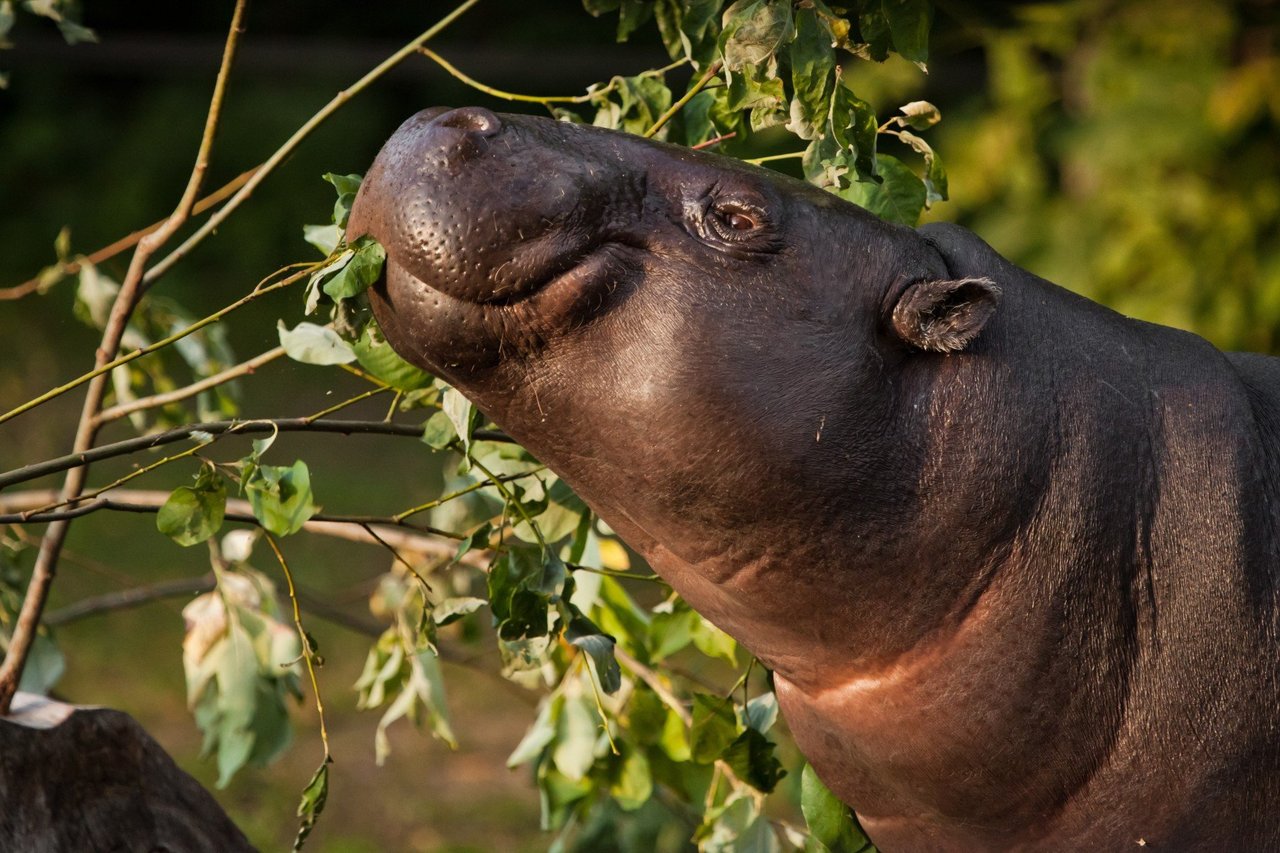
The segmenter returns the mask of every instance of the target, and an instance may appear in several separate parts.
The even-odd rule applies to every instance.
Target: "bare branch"
[[[254,192],[259,184],[293,152],[304,139],[353,97],[408,57],[478,2],[478,0],[466,0],[430,28],[389,57],[351,86],[341,91],[303,125],[278,149],[274,152],[247,183],[220,209],[176,249],[152,268],[145,277],[144,287],[148,287],[220,226],[222,222]]]
[[[302,531],[359,543],[379,545],[378,537],[401,552],[442,560],[452,559],[457,549],[456,539],[442,537],[423,532],[394,515],[380,521],[359,520],[337,515],[318,514],[303,524]],[[168,500],[169,491],[116,489],[109,497],[66,511],[71,518],[102,510],[111,510],[140,513],[154,513]],[[27,514],[32,510],[46,505],[57,497],[57,491],[49,489],[25,491],[0,496],[0,523],[37,523],[42,517]],[[248,501],[233,498],[227,501],[225,519],[230,521],[257,524]],[[459,563],[482,571],[487,568],[490,552],[483,548],[467,552]],[[376,532],[374,536],[367,527]]]
[[[164,225],[140,240],[131,260],[128,271],[112,306],[95,359],[95,367],[100,370],[115,358],[129,320],[143,292],[144,274],[151,255],[173,235],[189,217],[208,166],[208,159],[219,120],[226,85],[239,43],[246,0],[237,0],[214,88],[198,153],[188,183],[176,208]],[[56,570],[57,560],[67,533],[69,521],[56,521],[46,530],[20,612],[14,624],[6,657],[0,665],[0,715],[7,714],[27,659]],[[73,444],[73,452],[83,452],[93,445],[97,429],[97,417],[105,393],[107,377],[104,371],[90,380]],[[77,497],[88,473],[83,465],[70,470],[62,490],[62,500]]]
[[[193,595],[213,590],[217,584],[212,572],[199,577],[174,579],[126,589],[83,599],[47,614],[42,622],[49,627],[57,627],[97,614],[140,606],[158,600]]]
[[[193,433],[205,432],[214,435],[227,433],[244,434],[299,431],[348,435],[357,434],[373,434],[421,438],[423,428],[419,425],[378,421],[312,420],[308,418],[283,419],[232,420],[197,423],[156,434],[128,439],[26,466],[0,474],[0,489],[48,475],[84,466],[104,459],[127,455],[191,438]],[[488,430],[476,430],[475,439],[511,443],[511,438],[500,432]]]
[[[161,407],[183,400],[242,376],[253,373],[256,369],[284,355],[284,347],[276,347],[251,359],[181,388],[120,404],[105,410],[98,415],[97,422],[101,425],[142,410]]]

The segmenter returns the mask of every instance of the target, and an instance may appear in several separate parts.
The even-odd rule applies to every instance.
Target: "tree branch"
[[[47,627],[54,628],[97,614],[136,607],[159,600],[208,592],[215,588],[216,580],[212,572],[199,577],[173,579],[85,598],[47,614],[43,621]]]
[[[380,545],[378,538],[403,552],[441,559],[452,559],[457,549],[456,538],[433,535],[394,516],[371,521],[364,517],[318,514],[304,523],[302,531],[364,544]],[[169,499],[169,491],[116,489],[110,497],[91,502],[64,512],[69,517],[77,517],[101,510],[112,510],[139,513],[154,513]],[[58,493],[53,490],[33,490],[0,496],[0,523],[15,524],[55,520],[30,514],[30,510],[43,506],[55,499]],[[230,521],[258,524],[248,501],[233,498],[227,501],[224,518]],[[490,551],[478,549],[467,553],[459,563],[482,571],[487,568]],[[366,527],[372,527],[377,535],[372,535]]]
[[[161,407],[183,400],[242,376],[253,373],[256,369],[284,355],[284,348],[278,346],[242,363],[183,387],[165,393],[157,394],[117,405],[103,411],[97,417],[97,423],[101,425],[142,410]]]
[[[421,438],[422,425],[378,421],[314,420],[307,418],[282,419],[228,420],[192,424],[157,434],[127,439],[26,466],[0,474],[0,489],[48,475],[81,467],[101,460],[139,452],[190,438],[193,433],[203,432],[215,435],[230,433],[247,435],[271,432],[303,431],[320,433],[355,434],[373,434]],[[511,443],[513,439],[500,432],[489,430],[476,430],[475,439]]]
[[[95,367],[100,370],[115,358],[129,320],[143,292],[144,276],[149,259],[187,220],[199,194],[219,120],[228,77],[237,51],[247,0],[237,0],[215,84],[198,153],[186,187],[175,210],[162,226],[139,241],[124,279],[113,303],[95,359]],[[67,533],[69,521],[56,521],[46,530],[20,612],[14,624],[7,653],[0,667],[0,716],[8,714],[56,572],[57,560]],[[104,371],[90,380],[73,444],[73,452],[82,452],[92,447],[97,431],[97,418],[106,389],[107,377]],[[63,486],[61,498],[65,500],[77,497],[88,473],[83,465],[69,471]]]
[[[349,100],[408,57],[478,2],[478,0],[465,0],[450,13],[366,74],[350,87],[341,91],[303,125],[278,149],[267,160],[238,192],[177,248],[153,267],[145,276],[143,288],[149,287],[176,263],[217,229],[225,219],[256,190],[257,186],[291,154],[303,140]]]

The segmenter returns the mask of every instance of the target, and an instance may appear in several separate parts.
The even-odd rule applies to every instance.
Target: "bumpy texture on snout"
[[[432,107],[405,121],[388,143],[363,182],[348,234],[369,233],[392,251],[391,263],[442,294],[471,303],[509,302],[528,295],[570,267],[588,251],[612,204],[625,193],[627,182],[623,173],[609,174],[611,165],[598,159],[570,164],[538,138],[543,128],[511,116],[499,117],[486,109],[472,107],[450,110]]]

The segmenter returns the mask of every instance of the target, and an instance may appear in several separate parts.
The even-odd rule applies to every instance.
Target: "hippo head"
[[[361,186],[349,219],[348,239],[371,234],[388,252],[384,276],[371,291],[373,309],[390,343],[408,360],[446,379],[565,479],[700,610],[776,665],[789,655],[803,595],[776,596],[778,584],[817,595],[823,579],[796,571],[784,581],[764,568],[780,557],[801,562],[828,536],[846,534],[853,500],[880,514],[902,501],[901,460],[911,456],[890,425],[912,395],[901,379],[915,361],[969,348],[995,309],[998,290],[988,281],[952,277],[940,255],[914,230],[895,226],[808,184],[739,161],[597,128],[471,108],[432,108],[410,117],[384,146]],[[771,596],[777,631],[741,619],[732,601],[746,592]]]

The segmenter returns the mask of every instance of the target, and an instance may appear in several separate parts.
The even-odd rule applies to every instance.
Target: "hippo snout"
[[[388,254],[388,273],[406,274],[430,306],[440,294],[470,304],[508,304],[530,296],[578,265],[598,244],[619,188],[631,185],[617,176],[613,158],[565,157],[563,136],[578,131],[555,123],[539,122],[516,116],[499,116],[483,107],[435,107],[422,110],[404,123],[387,143],[366,176],[352,210],[347,231],[349,240],[366,233],[382,243]]]
[[[497,115],[481,107],[465,107],[453,109],[446,107],[433,107],[421,112],[415,117],[418,143],[423,154],[440,158],[441,164],[446,166],[478,156],[485,151],[488,140],[496,136],[502,129],[502,124]]]

